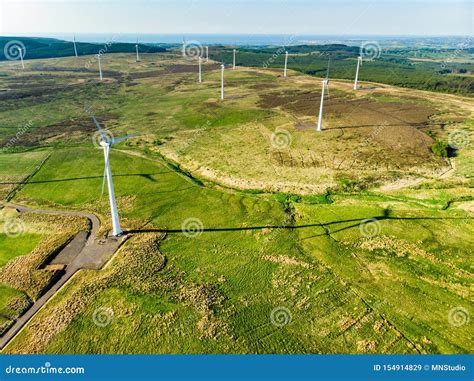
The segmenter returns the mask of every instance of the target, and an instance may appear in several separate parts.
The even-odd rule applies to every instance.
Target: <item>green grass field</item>
[[[226,102],[219,102],[218,71],[204,73],[204,84],[198,85],[195,71],[159,75],[177,59],[153,54],[136,68],[127,54],[107,55],[108,69],[129,74],[150,70],[154,75],[136,79],[109,79],[100,85],[91,78],[84,85],[40,101],[38,96],[30,96],[0,128],[3,134],[23,119],[26,111],[37,110],[37,120],[28,145],[0,154],[0,164],[17,162],[24,175],[33,174],[15,195],[13,201],[54,208],[95,212],[108,227],[108,197],[102,196],[103,152],[92,144],[93,129],[83,108],[88,101],[103,124],[117,137],[126,132],[140,135],[113,148],[110,158],[118,204],[125,230],[134,230],[130,238],[102,271],[80,270],[34,318],[4,351],[8,353],[468,353],[474,344],[472,322],[456,324],[473,310],[472,225],[472,144],[462,148],[450,163],[435,156],[429,149],[430,136],[425,133],[425,114],[448,117],[447,127],[434,130],[437,138],[447,139],[450,128],[471,131],[469,103],[463,98],[410,93],[414,100],[406,101],[405,90],[385,88],[353,95],[347,82],[334,82],[333,103],[328,103],[327,131],[322,135],[298,126],[312,120],[318,102],[319,81],[294,72],[285,84],[272,72],[242,68],[225,73],[229,84]],[[291,132],[291,148],[275,151],[270,139],[279,127]],[[38,243],[23,234],[16,243],[0,237],[2,247],[29,252]],[[357,165],[346,167],[339,161],[356,149],[368,156]],[[52,155],[33,175],[34,164],[50,151]],[[396,117],[401,128],[390,126],[380,135],[380,123],[396,124]],[[368,128],[343,128],[349,119]],[[16,170],[0,169],[0,177],[16,176]],[[8,261],[16,255],[5,248],[0,260]],[[455,105],[450,116],[443,114],[451,101]],[[68,58],[62,66],[83,64]],[[371,110],[366,114],[359,113],[360,103]],[[46,128],[53,124],[57,132],[50,136]],[[344,113],[349,103],[353,113],[350,118]],[[454,166],[448,177],[438,174]],[[197,234],[188,234],[189,226],[197,227]],[[57,76],[74,77],[68,71]],[[413,136],[421,140],[411,146]]]

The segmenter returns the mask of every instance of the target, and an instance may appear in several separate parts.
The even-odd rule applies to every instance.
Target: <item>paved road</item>
[[[89,234],[85,242],[79,242],[75,239],[56,256],[69,261],[66,265],[64,273],[50,289],[49,289],[20,317],[16,321],[0,339],[0,350],[4,348],[18,333],[28,322],[56,293],[79,269],[93,269],[97,270],[101,269],[117,250],[127,237],[110,237],[106,239],[98,239],[97,236],[100,226],[100,222],[96,215],[87,213],[72,211],[63,211],[40,209],[35,209],[16,204],[10,203],[5,206],[14,208],[21,212],[42,213],[47,214],[77,216],[89,219],[90,225]]]

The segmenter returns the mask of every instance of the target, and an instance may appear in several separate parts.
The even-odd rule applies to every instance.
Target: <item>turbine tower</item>
[[[136,50],[136,62],[140,62],[139,54],[138,45],[138,39],[137,37]]]
[[[23,58],[23,49],[20,47],[16,48],[18,49],[21,62],[23,70],[25,69]]]
[[[206,61],[208,64],[209,60],[209,46],[206,46]]]
[[[233,70],[235,70],[236,64],[236,49],[233,49]]]
[[[184,37],[183,36],[182,52],[182,56],[183,58],[186,57],[186,41]]]
[[[198,59],[199,63],[199,71],[198,82],[201,83],[202,83],[202,69],[201,67],[202,59],[199,55]]]
[[[76,38],[74,34],[73,41],[74,48],[75,54],[75,56],[78,57],[78,55],[76,43]]]
[[[285,55],[284,68],[284,76],[286,79],[287,75],[287,69],[288,55],[288,51],[285,51]]]
[[[329,80],[329,70],[330,60],[328,60],[327,76],[326,77],[322,82],[322,88],[320,106],[317,128],[318,132],[322,131],[322,127],[323,109],[325,90],[326,90],[329,97],[329,90],[328,86]]]
[[[102,128],[94,116],[91,116],[100,134],[100,140],[99,144],[102,146],[104,154],[105,163],[104,170],[104,174],[102,188],[102,195],[104,192],[106,178],[107,180],[107,185],[111,212],[112,222],[112,236],[120,236],[123,232],[120,226],[120,220],[117,206],[115,197],[114,188],[111,169],[109,159],[109,155],[111,146],[116,143],[120,142],[127,139],[134,135],[127,135],[117,138],[112,138],[108,137],[106,133]]]
[[[357,60],[357,66],[355,78],[354,85],[353,89],[356,90],[358,89],[358,79],[360,66],[362,65],[362,58],[360,55]]]
[[[100,58],[101,54],[100,53],[97,55],[98,59],[99,73],[100,81],[104,80],[103,79],[101,64],[101,62]]]
[[[219,99],[224,100],[224,64],[222,64],[221,67],[221,98]]]

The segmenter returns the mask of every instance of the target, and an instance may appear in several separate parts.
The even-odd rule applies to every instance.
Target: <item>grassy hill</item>
[[[139,135],[112,148],[110,159],[123,228],[132,231],[128,240],[103,270],[81,270],[31,321],[4,351],[8,353],[468,353],[473,344],[472,326],[464,313],[474,308],[469,297],[473,278],[469,244],[474,233],[472,180],[474,111],[471,98],[363,82],[359,91],[353,91],[351,81],[331,80],[322,133],[314,131],[321,90],[320,78],[292,70],[284,80],[280,69],[242,68],[225,70],[226,100],[220,101],[220,73],[218,61],[203,65],[203,83],[198,84],[198,61],[169,52],[145,55],[138,64],[131,53],[103,55],[104,81],[98,81],[97,68],[83,69],[91,56],[62,58],[52,72],[50,59],[25,62],[25,70],[18,70],[18,62],[6,63],[0,79],[0,179],[2,195],[13,194],[15,202],[61,209],[91,211],[100,217],[104,230],[111,228],[107,197],[101,195],[104,153],[93,144],[94,127],[89,114],[90,110],[115,137],[131,132]],[[6,264],[0,268],[0,285],[5,295],[0,302],[0,313],[14,318],[9,302],[35,290],[21,287],[23,274],[45,278],[43,266],[20,267],[21,263],[42,259],[55,241],[36,245],[36,254],[26,242],[39,231],[61,240],[74,231],[73,221],[35,220],[29,215],[19,215],[28,234],[1,238],[6,247],[17,248],[11,253],[0,253]],[[438,157],[430,148],[436,139],[452,143],[454,135],[460,137],[454,157]],[[97,314],[103,314],[105,324],[97,324]],[[8,219],[2,213],[1,228]],[[189,225],[198,226],[190,235]]]
[[[5,55],[5,46],[11,41],[20,41],[25,48],[24,59],[36,59],[45,58],[66,57],[75,55],[73,43],[53,38],[4,37],[0,37],[0,61],[9,59]],[[135,52],[135,44],[129,43],[122,43],[112,41],[106,44],[76,42],[78,55],[87,55],[98,54],[101,49],[108,53],[131,52]],[[147,45],[143,44],[139,44],[139,51],[143,53],[155,53],[167,51],[162,47]]]

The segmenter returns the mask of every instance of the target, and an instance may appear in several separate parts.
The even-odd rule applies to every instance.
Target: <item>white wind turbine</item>
[[[136,50],[136,62],[140,62],[139,54],[138,45],[138,39],[137,37]]]
[[[184,37],[183,36],[182,52],[182,57],[186,57],[186,41]]]
[[[202,60],[201,56],[198,57],[199,65],[199,69],[198,82],[201,83],[202,83],[202,67],[201,69]]]
[[[74,48],[75,54],[75,56],[78,57],[78,53],[76,43],[76,37],[74,34],[73,41]]]
[[[209,46],[206,46],[206,61],[208,64],[209,60]]]
[[[104,192],[106,178],[107,182],[112,221],[112,236],[120,236],[123,232],[120,226],[120,222],[118,210],[115,197],[114,188],[111,169],[109,160],[109,156],[111,145],[123,141],[135,135],[127,135],[117,138],[112,138],[107,135],[106,131],[102,129],[102,128],[94,116],[92,116],[94,122],[99,132],[100,136],[100,140],[99,144],[103,147],[105,163],[104,170],[104,174],[102,188],[102,195]]]
[[[219,99],[224,100],[224,69],[225,67],[223,63],[221,66],[221,98]]]
[[[329,62],[328,60],[328,65],[327,74],[326,78],[322,81],[322,88],[320,106],[318,121],[317,127],[317,131],[319,132],[323,129],[322,128],[323,108],[325,91],[327,91],[328,97],[329,95],[329,90],[328,86],[329,80]]]
[[[236,64],[236,49],[233,49],[233,70],[235,70]]]
[[[288,51],[285,51],[285,55],[284,68],[284,77],[287,77],[287,69],[288,55]]]
[[[19,54],[23,70],[25,69],[23,58],[23,49],[20,47],[18,47]]]
[[[102,70],[100,56],[101,58],[101,54],[100,53],[97,55],[98,59],[99,73],[100,81],[104,80],[103,79]]]
[[[357,66],[355,78],[354,85],[353,89],[356,90],[358,89],[358,79],[360,66],[362,65],[362,58],[360,55],[357,60]]]

